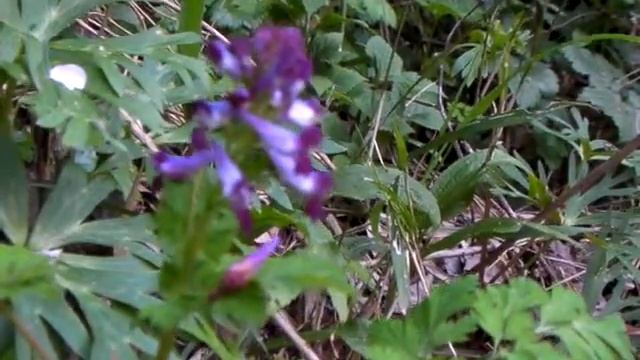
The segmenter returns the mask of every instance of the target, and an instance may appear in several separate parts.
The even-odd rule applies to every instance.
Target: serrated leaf
[[[6,134],[0,137],[0,172],[0,201],[0,228],[14,244],[21,245],[25,243],[28,231],[28,181],[25,169],[22,163],[18,146]]]
[[[621,141],[627,141],[640,134],[640,121],[637,117],[638,111],[640,111],[640,107],[635,107],[623,100],[621,96],[616,90],[609,87],[596,87],[590,86],[583,89],[579,96],[579,99],[589,102],[601,110],[612,119],[618,129],[618,133]]]
[[[611,358],[613,349],[616,358],[633,360],[630,343],[624,325],[619,315],[610,315],[600,319],[594,319],[587,313],[585,304],[578,294],[566,289],[558,287],[552,291],[550,301],[542,306],[540,314],[540,327],[544,330],[544,334],[550,334],[559,337],[565,350],[569,352],[574,359],[592,359]]]
[[[614,81],[624,76],[621,70],[612,65],[601,55],[594,53],[583,47],[575,46],[568,46],[563,49],[563,54],[571,63],[574,69],[581,74],[588,76],[591,84],[598,87],[610,87]]]
[[[478,284],[474,277],[465,277],[448,284],[437,287],[428,299],[415,307],[404,319],[380,320],[373,322],[368,328],[362,327],[356,331],[346,331],[340,333],[350,345],[368,358],[375,359],[424,359],[440,346],[465,340],[467,336],[475,330],[475,322],[471,317],[460,314],[470,307],[474,300]]]
[[[542,98],[547,97],[551,97],[557,93],[559,89],[558,78],[554,71],[547,65],[543,63],[536,63],[526,75],[523,80],[521,75],[514,76],[509,82],[509,87],[512,93],[515,93],[517,102],[520,107],[525,109],[533,107],[539,103]]]
[[[132,319],[116,309],[107,305],[103,300],[90,294],[80,291],[74,291],[74,295],[78,301],[79,305],[86,317],[87,321],[92,329],[94,337],[91,346],[89,359],[100,360],[125,359],[137,359],[136,350],[141,350],[148,355],[154,355],[157,348],[157,341],[151,337],[143,333],[140,329],[136,327]],[[170,358],[174,359],[177,357],[173,356]]]
[[[533,316],[528,310],[546,302],[548,298],[545,292],[535,282],[525,279],[517,279],[507,286],[498,286],[490,287],[479,293],[476,301],[473,306],[473,312],[480,326],[493,337],[496,347],[503,340],[532,341],[536,340],[534,333],[535,324]]]
[[[49,196],[39,215],[29,242],[30,246],[36,249],[49,249],[60,245],[61,240],[71,233],[77,230],[81,223],[108,194],[114,190],[114,182],[105,177],[100,177],[88,182],[86,173],[78,167],[70,164],[65,167],[53,191]]]

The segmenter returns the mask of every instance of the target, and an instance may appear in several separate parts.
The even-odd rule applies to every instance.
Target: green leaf
[[[391,46],[381,37],[376,35],[370,38],[366,45],[365,50],[367,54],[373,61],[376,76],[375,78],[379,81],[383,81],[388,68],[390,65],[389,72],[389,76],[399,75],[402,71],[403,63],[401,58],[397,55]]]
[[[328,1],[326,0],[302,0],[307,15],[311,15],[315,13],[321,8],[326,5],[327,5]]]
[[[18,146],[6,134],[0,137],[0,172],[0,204],[0,228],[14,244],[21,245],[25,243],[28,231],[28,182],[27,175],[21,160]]]
[[[613,120],[617,128],[621,141],[627,141],[632,139],[640,133],[640,128],[638,127],[636,115],[640,109],[640,105],[635,106],[624,100],[616,90],[609,87],[596,87],[590,86],[583,89],[579,96],[580,99],[588,102],[600,109]]]
[[[348,294],[352,291],[345,277],[345,269],[340,263],[326,255],[314,253],[307,251],[299,251],[288,256],[270,259],[264,266],[257,277],[260,284],[277,302],[278,306],[284,306],[305,290],[319,290],[330,289]]]
[[[90,340],[89,333],[80,319],[65,300],[64,295],[60,292],[54,296],[42,296],[34,294],[26,294],[15,299],[14,304],[16,308],[20,308],[19,312],[24,311],[31,311],[39,317],[39,325],[31,324],[37,326],[42,326],[44,322],[56,331],[59,336],[64,340],[75,353],[82,357],[86,357],[88,353]]]
[[[364,20],[371,24],[381,22],[395,28],[397,25],[397,19],[393,7],[389,4],[387,0],[348,0],[348,5],[364,15],[365,19]]]
[[[448,167],[437,179],[431,189],[440,207],[440,212],[443,220],[447,220],[456,215],[470,204],[477,186],[481,180],[484,170],[483,165],[486,159],[486,152],[480,151],[466,156],[458,160]]]
[[[90,354],[87,358],[98,360],[125,359],[137,359],[136,350],[140,350],[146,354],[151,355],[155,354],[157,347],[157,341],[144,333],[137,327],[132,319],[124,313],[120,311],[115,307],[107,305],[103,300],[90,294],[80,291],[74,291],[73,293],[76,298],[83,313],[86,317],[88,323],[92,330],[93,335],[93,339],[90,350]]]
[[[533,315],[529,313],[530,309],[543,304],[547,301],[548,297],[538,284],[531,280],[520,278],[514,281],[507,286],[496,286],[490,287],[483,291],[479,292],[477,299],[473,306],[473,313],[479,324],[483,329],[494,338],[494,345],[498,345],[502,340],[535,341],[534,329],[535,327]]]
[[[60,245],[62,240],[69,234],[77,231],[81,223],[108,194],[114,190],[114,182],[105,177],[99,177],[89,182],[86,173],[75,165],[66,165],[53,191],[50,195],[40,213],[29,242],[30,246],[36,249],[49,249]]]
[[[45,287],[50,284],[52,277],[52,272],[46,257],[35,254],[29,250],[19,246],[12,246],[0,244],[0,299],[12,297],[19,294],[24,291],[32,289]]]
[[[552,291],[550,301],[542,306],[540,314],[540,326],[544,334],[555,335],[562,341],[563,348],[570,353],[573,358],[580,359],[599,359],[608,358],[633,359],[629,339],[626,333],[624,324],[619,315],[610,315],[600,319],[594,319],[587,313],[585,304],[579,295],[569,290],[558,287]]]
[[[525,109],[534,107],[545,97],[553,97],[559,90],[558,78],[554,71],[546,64],[542,63],[536,63],[526,75],[523,81],[521,74],[514,77],[509,81],[509,87],[512,93],[516,94],[516,99],[519,106]]]
[[[437,348],[450,342],[454,343],[464,341],[468,335],[476,329],[475,322],[471,317],[462,314],[473,304],[478,284],[476,278],[469,276],[435,288],[429,298],[414,308],[404,319],[380,320],[374,322],[368,327],[356,332],[346,330],[339,333],[351,347],[360,352],[368,358],[375,359],[425,359]]]
[[[458,18],[464,18],[468,20],[478,20],[483,11],[482,8],[477,1],[473,0],[419,0],[420,3],[428,10],[432,12],[439,17],[446,15],[452,15]]]

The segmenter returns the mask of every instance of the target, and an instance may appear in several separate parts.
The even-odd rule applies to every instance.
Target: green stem
[[[200,35],[201,24],[204,13],[204,0],[183,0],[180,16],[179,32],[193,32]],[[200,44],[184,44],[179,46],[178,50],[181,54],[192,57],[197,57],[200,51]]]
[[[173,347],[174,339],[174,330],[170,330],[164,333],[163,333],[160,339],[158,350],[155,359],[158,360],[167,360],[171,353]]]

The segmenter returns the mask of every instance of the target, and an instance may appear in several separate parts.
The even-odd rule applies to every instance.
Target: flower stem
[[[200,35],[200,28],[204,12],[204,0],[184,0],[181,7],[179,30],[181,32],[193,32]],[[200,51],[201,44],[186,44],[180,45],[178,51],[185,56],[197,57]]]

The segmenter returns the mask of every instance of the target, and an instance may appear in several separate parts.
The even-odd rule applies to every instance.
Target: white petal
[[[87,81],[87,75],[83,68],[77,65],[73,64],[63,64],[61,65],[57,65],[50,69],[49,74],[49,78],[65,86],[68,90],[84,89]]]
[[[291,105],[288,111],[287,115],[289,119],[302,126],[307,126],[312,125],[315,121],[318,115],[317,111],[307,102],[303,100],[295,100]]]

